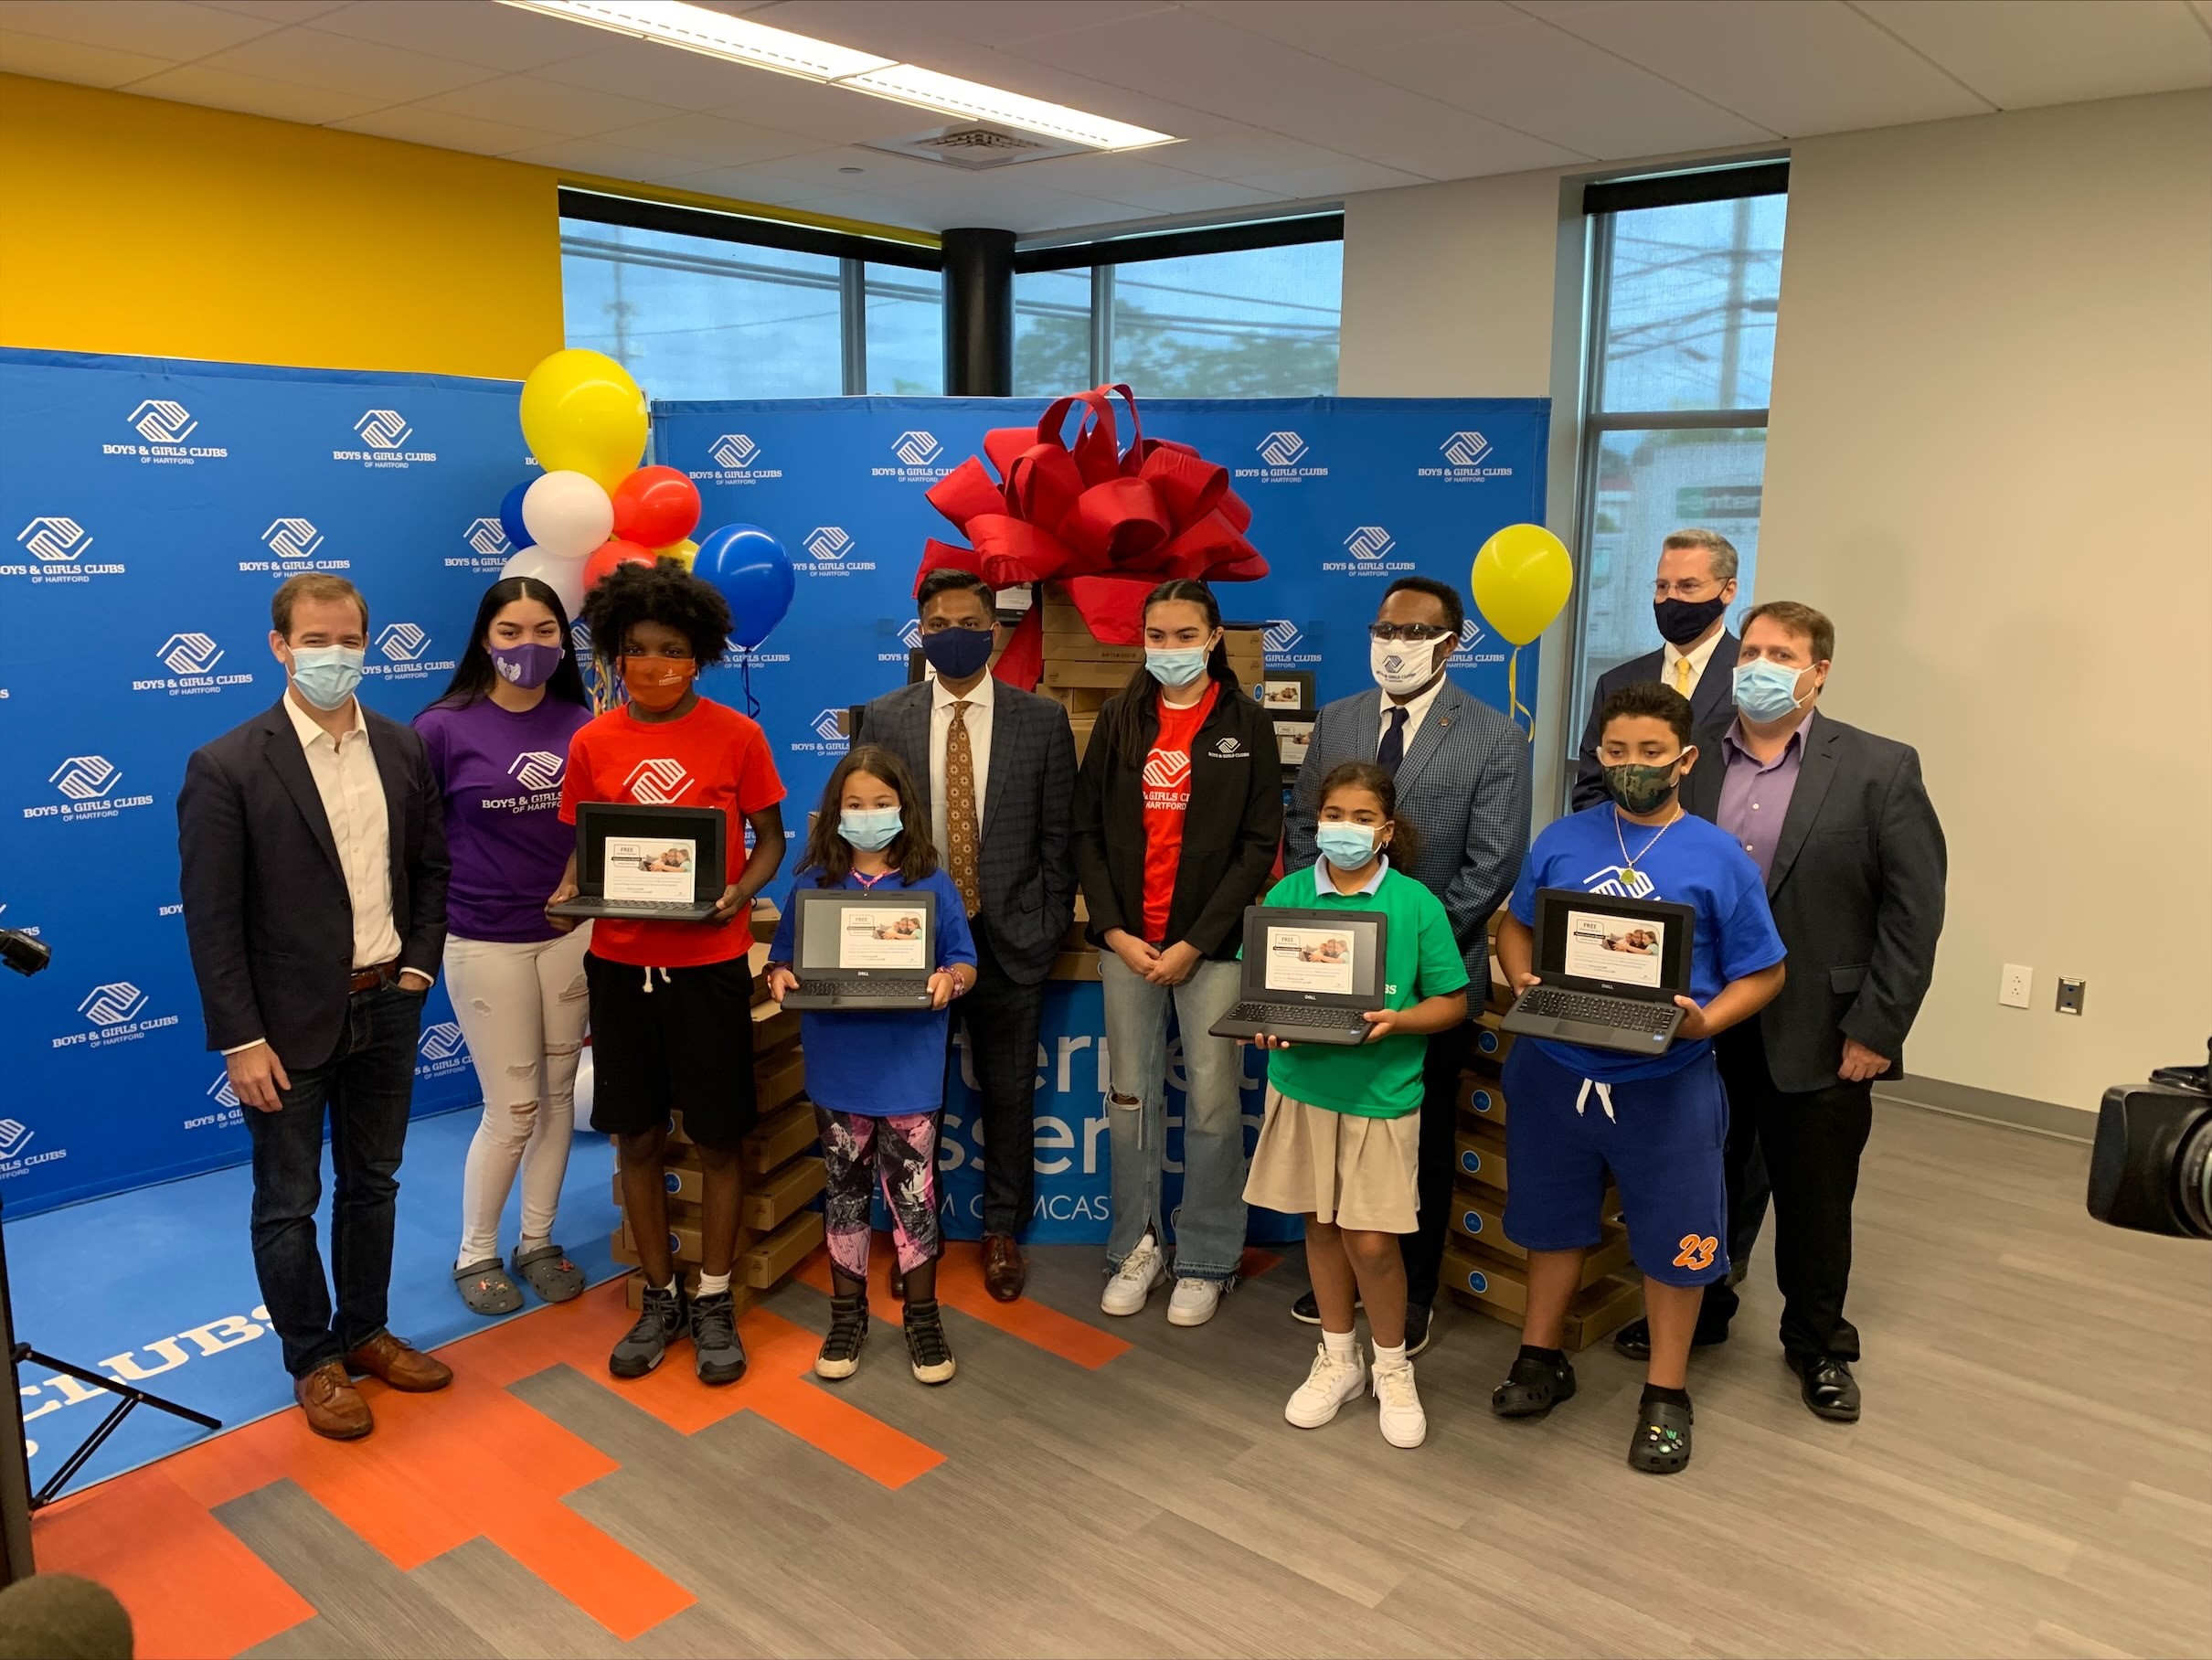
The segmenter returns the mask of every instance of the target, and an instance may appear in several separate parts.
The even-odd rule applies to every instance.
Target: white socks
[[[727,1273],[718,1276],[707,1275],[702,1272],[699,1277],[695,1296],[705,1296],[721,1294],[730,1291],[732,1276]]]
[[[1322,1335],[1324,1348],[1333,1357],[1342,1358],[1354,1357],[1356,1352],[1356,1337],[1354,1332],[1338,1333],[1331,1332],[1324,1328]]]
[[[1398,1346],[1387,1348],[1377,1344],[1373,1346],[1373,1364],[1377,1370],[1392,1370],[1409,1365],[1403,1340]]]

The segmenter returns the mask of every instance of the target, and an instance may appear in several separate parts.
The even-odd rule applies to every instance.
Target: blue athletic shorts
[[[1605,1176],[1609,1167],[1620,1190],[1632,1258],[1643,1273],[1664,1283],[1696,1287],[1723,1279],[1728,1272],[1724,1157],[1728,1109],[1717,1066],[1709,1051],[1672,1074],[1601,1085],[1560,1064],[1525,1039],[1515,1044],[1504,1068],[1509,1178],[1504,1229],[1510,1240],[1529,1251],[1587,1249],[1600,1243]]]

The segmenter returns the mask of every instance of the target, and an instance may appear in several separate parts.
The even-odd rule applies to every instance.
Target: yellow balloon
[[[1567,548],[1553,533],[1538,526],[1519,523],[1501,529],[1484,543],[1472,564],[1471,589],[1480,612],[1499,635],[1517,647],[1532,643],[1560,615],[1572,589],[1572,565]]]
[[[687,570],[693,568],[698,550],[698,543],[689,538],[685,538],[675,542],[652,550],[657,558],[668,558],[677,559]]]
[[[520,423],[533,456],[547,472],[565,470],[585,474],[611,494],[623,478],[637,468],[646,443],[648,416],[645,397],[631,375],[615,360],[590,349],[571,348],[555,352],[538,363],[525,381],[520,402]]]

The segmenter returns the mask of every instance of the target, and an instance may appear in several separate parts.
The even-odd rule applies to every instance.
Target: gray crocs
[[[495,1255],[456,1269],[453,1276],[460,1293],[469,1310],[481,1315],[491,1316],[515,1312],[524,1304],[521,1293]]]
[[[509,1263],[514,1272],[526,1281],[537,1294],[549,1304],[572,1300],[582,1293],[586,1285],[584,1272],[570,1261],[558,1245],[550,1243],[526,1252],[518,1245]]]

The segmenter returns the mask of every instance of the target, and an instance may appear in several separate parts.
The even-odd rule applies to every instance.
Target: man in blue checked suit
[[[1530,765],[1526,738],[1503,713],[1472,697],[1447,678],[1446,668],[1463,625],[1463,601],[1451,584],[1409,576],[1391,583],[1370,630],[1370,667],[1377,688],[1333,702],[1321,710],[1286,818],[1285,869],[1313,865],[1322,782],[1333,767],[1347,761],[1373,761],[1395,773],[1398,808],[1420,834],[1421,857],[1409,871],[1442,900],[1475,988],[1489,985],[1487,923],[1511,890],[1528,845],[1530,814]],[[1418,1354],[1428,1340],[1451,1207],[1457,1100],[1473,1027],[1464,1025],[1429,1038],[1419,1150],[1419,1229],[1400,1239],[1408,1280],[1407,1353]],[[1319,1323],[1310,1293],[1292,1307],[1297,1319]]]

